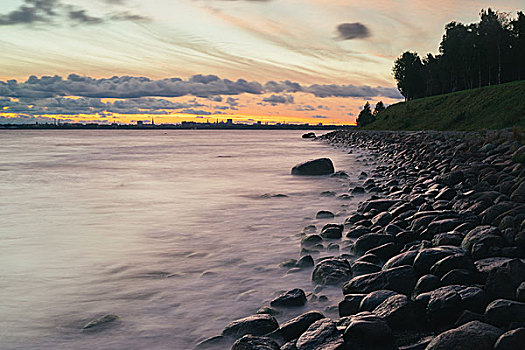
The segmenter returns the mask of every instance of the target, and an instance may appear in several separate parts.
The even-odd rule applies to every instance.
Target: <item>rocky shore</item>
[[[519,134],[508,132],[476,133],[436,132],[375,132],[337,131],[323,136],[320,140],[349,151],[356,148],[366,149],[380,164],[369,174],[361,174],[362,184],[349,189],[350,194],[368,192],[371,196],[341,222],[328,223],[317,233],[313,227],[305,227],[300,260],[288,262],[290,268],[312,269],[312,284],[342,286],[342,296],[337,306],[339,317],[330,319],[319,311],[309,311],[279,325],[273,314],[280,308],[300,307],[309,302],[307,294],[299,288],[282,294],[256,314],[227,324],[221,335],[200,343],[197,348],[227,348],[241,350],[394,349],[455,349],[500,350],[525,348],[525,167],[523,163],[525,148]],[[315,259],[315,252],[326,249],[335,244],[342,247],[337,255]]]

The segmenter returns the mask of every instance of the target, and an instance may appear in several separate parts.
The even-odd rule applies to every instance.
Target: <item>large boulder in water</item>
[[[293,167],[291,171],[292,175],[326,175],[333,174],[335,170],[332,161],[328,158],[322,158],[308,161],[298,164]]]

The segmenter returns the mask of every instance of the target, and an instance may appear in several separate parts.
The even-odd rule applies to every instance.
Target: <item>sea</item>
[[[314,225],[319,229],[326,223],[341,223],[363,198],[343,196],[349,188],[359,183],[358,175],[372,166],[364,151],[335,148],[325,143],[300,138],[305,131],[178,130],[0,130],[0,349],[24,349],[193,349],[198,342],[219,334],[227,323],[254,313],[283,291],[301,287],[311,299],[304,308],[284,310],[277,318],[280,323],[308,310],[315,309],[334,317],[342,294],[340,287],[316,288],[311,281],[312,268],[296,271],[282,267],[280,262],[301,257],[301,232],[305,226]],[[319,157],[331,157],[337,170],[346,171],[349,177],[311,176],[292,176],[289,171],[296,163]],[[107,314],[118,315],[117,320],[90,331],[82,328],[89,322]],[[339,248],[317,253],[314,258],[350,252],[341,243]],[[315,219],[318,210],[329,210],[337,215],[332,219]]]

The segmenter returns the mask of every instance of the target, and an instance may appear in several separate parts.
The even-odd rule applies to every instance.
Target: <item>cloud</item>
[[[370,36],[370,32],[368,28],[361,23],[357,22],[355,23],[343,23],[338,25],[336,29],[337,29],[338,37],[341,40],[364,39]]]
[[[223,96],[228,96],[222,106],[207,106],[213,110],[237,110],[240,99],[233,97],[245,94],[260,95],[267,93],[272,95],[262,98],[262,102],[274,105],[295,103],[293,92],[311,94],[319,98],[333,97],[370,99],[380,96],[385,98],[402,99],[397,89],[393,88],[349,85],[328,85],[316,84],[305,86],[292,82],[268,82],[264,84],[254,81],[239,79],[235,81],[224,79],[214,75],[195,75],[185,80],[178,78],[155,80],[146,77],[118,76],[100,79],[72,74],[65,79],[59,76],[31,76],[24,83],[14,80],[0,81],[0,111],[7,113],[26,113],[32,115],[61,114],[65,115],[102,113],[104,112],[126,114],[165,114],[171,111],[192,109],[195,114],[202,114],[204,105],[195,99],[184,103],[175,103],[162,98],[189,96],[204,98],[217,102],[223,102]],[[329,110],[320,103],[317,107],[309,105],[301,105],[294,108],[299,111]],[[102,103],[103,98],[113,98],[118,100],[112,102]],[[274,91],[288,91],[284,94],[270,94]]]
[[[320,119],[328,119],[329,117],[321,115],[313,115],[315,116],[310,116],[311,118]]]
[[[84,9],[74,5],[66,4],[58,0],[24,0],[22,4],[16,9],[5,14],[0,14],[0,26],[16,25],[21,24],[32,25],[40,23],[54,23],[54,19],[61,19],[75,25],[80,24],[100,24],[112,21],[146,21],[151,19],[144,16],[127,12],[128,11],[110,13],[102,17],[98,17],[91,15]],[[114,0],[105,0],[105,2],[113,4],[124,4],[124,1]]]
[[[294,97],[290,95],[286,94],[282,95],[272,95],[269,97],[263,98],[263,102],[265,102],[269,103],[273,106],[280,104],[290,104],[294,103]]]
[[[24,3],[18,8],[6,14],[0,14],[0,25],[30,24],[38,22],[49,22],[53,17],[57,16],[56,9],[58,5],[58,0],[24,0]]]

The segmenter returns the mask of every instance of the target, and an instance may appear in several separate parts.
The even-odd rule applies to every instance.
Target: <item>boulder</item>
[[[362,300],[359,307],[359,311],[372,311],[383,302],[390,297],[395,295],[399,295],[399,293],[389,290],[377,290],[379,291],[372,292],[366,295]]]
[[[258,314],[236,320],[228,324],[224,329],[222,333],[223,337],[224,336],[235,338],[239,338],[245,335],[250,334],[255,336],[259,336],[267,334],[279,328],[277,321],[273,316],[266,314]]]
[[[409,265],[409,266],[413,265],[415,259],[419,252],[416,250],[411,250],[409,251],[403,252],[390,258],[383,266],[384,270],[388,269],[405,265]]]
[[[337,330],[335,323],[329,319],[323,318],[313,323],[297,340],[296,345],[298,350],[316,350],[320,349],[333,350],[343,350],[344,347],[344,343],[343,339]]]
[[[306,301],[307,301],[305,293],[302,289],[294,289],[282,294],[276,298],[271,301],[270,304],[273,307],[299,307],[305,305]]]
[[[258,337],[250,335],[246,335],[234,342],[231,350],[280,350],[279,345],[273,340],[269,338],[263,337]]]
[[[95,319],[89,322],[82,327],[83,330],[98,330],[104,327],[106,327],[111,323],[116,321],[120,318],[117,315],[109,314],[102,316]]]
[[[311,255],[305,255],[300,258],[296,265],[297,267],[304,268],[313,267],[314,265],[314,260]]]
[[[438,247],[421,249],[414,260],[414,267],[417,272],[421,275],[429,273],[431,268],[435,263],[444,258],[448,256],[459,254],[464,254],[464,252],[461,248],[453,246],[442,246]]]
[[[477,270],[471,258],[463,254],[453,254],[455,255],[450,255],[440,260],[433,264],[430,270],[431,273],[441,278],[442,277],[449,272],[454,269],[465,269],[471,271],[475,271]]]
[[[392,330],[385,321],[373,313],[369,312],[362,312],[351,317],[343,335],[346,347],[349,349],[362,349],[393,350],[394,348]]]
[[[525,281],[525,264],[519,259],[513,259],[491,269],[487,277],[485,284],[485,289],[493,298],[512,299],[516,298],[516,291],[520,284]]]
[[[316,138],[316,134],[313,132],[309,132],[302,135],[303,140],[304,139],[309,139]]]
[[[323,210],[319,211],[318,211],[316,215],[316,219],[325,219],[334,218],[335,216],[335,214],[329,211]]]
[[[417,280],[416,278],[416,274],[413,268],[409,266],[402,266],[366,275],[355,277],[348,282],[343,287],[343,294],[360,293],[368,293],[383,289],[388,289],[399,293],[408,295],[411,294]]]
[[[522,350],[525,346],[525,328],[521,327],[516,329],[511,330],[501,335],[496,342],[494,346],[494,350]]]
[[[440,279],[436,276],[431,274],[427,274],[427,275],[422,276],[417,282],[414,288],[413,295],[415,297],[416,297],[420,294],[429,292],[441,287],[441,283]]]
[[[361,261],[355,261],[351,266],[351,271],[352,269],[353,276],[357,276],[377,272],[381,270],[381,267],[375,264],[369,262]]]
[[[398,294],[391,296],[374,309],[374,313],[382,319],[386,320],[391,329],[398,331],[420,329],[425,325],[424,311],[419,305],[411,301],[407,296]]]
[[[352,273],[351,268],[349,263],[346,259],[336,258],[327,259],[320,262],[316,265],[312,274],[312,280],[316,283],[322,285],[335,285],[347,281],[351,277]]]
[[[308,161],[298,164],[293,167],[291,171],[292,175],[328,175],[334,173],[335,170],[332,161],[328,158],[321,158],[317,159]]]
[[[319,312],[315,311],[310,311],[294,318],[282,324],[279,329],[279,333],[286,342],[299,338],[313,323],[321,319],[325,318],[324,315]]]
[[[361,303],[363,299],[368,295],[364,294],[348,294],[344,296],[344,298],[338,305],[339,316],[342,317],[353,315],[359,312]]]
[[[525,325],[525,303],[509,300],[501,299],[497,299],[492,302],[487,306],[485,311],[485,315],[487,319],[490,323],[502,328],[517,324],[522,326]]]
[[[353,248],[354,252],[358,254],[362,254],[366,252],[371,249],[375,248],[387,243],[394,243],[394,237],[390,235],[386,234],[368,233],[358,238],[354,243]]]
[[[342,237],[342,233],[344,228],[344,225],[334,224],[326,224],[321,231],[320,236],[326,239],[338,239]]]
[[[370,200],[365,202],[360,205],[360,210],[365,213],[369,212],[370,210],[374,209],[380,212],[386,211],[395,204],[399,202],[399,200],[380,199],[376,199],[374,200]]]
[[[425,350],[448,350],[452,349],[473,350],[492,350],[494,344],[504,331],[488,324],[477,321],[473,321],[464,325],[442,333],[432,340]]]

